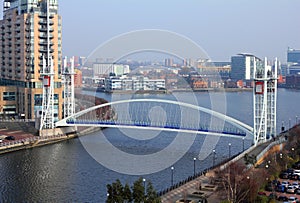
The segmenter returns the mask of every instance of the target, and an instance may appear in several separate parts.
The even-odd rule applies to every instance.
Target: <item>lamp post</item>
[[[296,125],[298,125],[298,116],[296,116]]]
[[[147,179],[143,178],[144,192],[144,196],[146,193],[146,180]]]
[[[289,118],[289,130],[291,127],[291,118]]]
[[[194,164],[194,177],[196,173],[196,158],[193,158]]]
[[[228,144],[229,150],[228,149],[229,157],[230,159],[231,155],[231,143]]]
[[[242,138],[243,142],[243,153],[245,149],[245,138],[244,137]]]
[[[281,129],[282,133],[285,129],[284,126],[284,121],[282,121],[282,125]]]
[[[213,169],[215,165],[215,158],[216,152],[214,148],[213,153]]]
[[[171,170],[171,186],[173,186],[174,172],[174,167],[172,165]]]

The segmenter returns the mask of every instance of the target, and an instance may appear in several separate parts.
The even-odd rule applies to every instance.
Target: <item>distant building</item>
[[[77,69],[75,69],[74,82],[74,87],[77,88],[82,87],[82,82],[83,84],[82,79],[82,71],[81,71]]]
[[[231,70],[231,62],[210,62],[204,61],[206,62],[198,62],[197,65],[197,70],[199,74],[203,73],[206,75],[212,75],[217,76],[218,74],[221,78],[225,79],[229,79],[229,77]]]
[[[287,62],[290,63],[300,63],[300,50],[292,49],[293,48],[288,48],[287,53]]]
[[[288,75],[290,76],[286,76],[286,87],[291,88],[300,88],[300,75]]]
[[[254,66],[256,66],[256,67],[261,65],[261,60],[257,57],[251,54],[239,54],[235,56],[232,56],[231,59],[231,73],[230,75],[231,79],[236,81],[241,80],[249,80],[253,78],[253,74]]]
[[[165,80],[163,79],[150,79],[146,77],[140,76],[138,77],[131,77],[133,78],[125,77],[110,77],[105,80],[105,90],[108,92],[112,92],[117,90],[120,91],[129,91],[148,90],[158,90],[165,89]]]
[[[287,75],[296,75],[300,74],[300,50],[292,49],[293,48],[288,48],[287,53]]]
[[[174,65],[173,60],[172,58],[168,58],[166,59],[165,60],[165,64],[164,62],[165,67],[170,67]]]
[[[109,76],[110,74],[114,74],[116,76],[120,76],[126,74],[130,72],[130,69],[128,65],[119,64],[105,63],[94,63],[93,66],[94,77],[98,77]]]

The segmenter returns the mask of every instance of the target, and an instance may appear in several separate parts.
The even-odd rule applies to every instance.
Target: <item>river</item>
[[[162,132],[159,139],[148,142],[144,140],[133,141],[123,134],[117,129],[106,129],[101,132],[96,132],[78,139],[74,139],[51,145],[0,155],[0,162],[1,171],[0,176],[0,202],[105,202],[106,196],[106,185],[118,179],[123,183],[132,183],[141,176],[133,175],[128,175],[116,172],[101,165],[86,151],[81,142],[88,140],[96,143],[99,133],[104,136],[115,146],[125,152],[140,155],[150,154],[161,150],[174,140],[174,133]],[[296,121],[296,116],[300,116],[300,110],[299,106],[300,96],[299,91],[280,89],[278,91],[277,125],[278,133],[283,122],[286,127],[294,125]],[[227,92],[225,101],[217,101],[216,104],[219,102],[225,103],[227,115],[235,118],[250,125],[253,125],[252,108],[252,92]],[[188,151],[180,160],[173,164],[174,168],[173,175],[175,183],[189,176],[193,175],[193,158],[199,156],[199,149],[206,137],[198,135]],[[230,153],[233,155],[242,151],[242,140],[234,138],[226,138],[222,137],[216,145],[216,162],[222,161],[228,157],[229,149],[227,144],[231,143]],[[143,176],[146,180],[150,180],[158,191],[169,187],[171,183],[171,171],[169,166],[161,171]],[[201,106],[210,108],[212,104],[210,100],[220,93],[206,93],[200,92],[194,94]],[[196,160],[195,164],[197,172],[202,170],[211,166],[213,157],[210,155],[203,160]],[[99,92],[99,96],[109,100],[128,98],[128,95],[110,95]],[[178,97],[188,101],[191,93],[178,93]],[[245,139],[245,149],[251,145],[251,139]],[[156,98],[173,97],[170,95],[155,95]],[[135,133],[144,133],[139,131],[134,132]],[[103,146],[103,150],[107,146]]]

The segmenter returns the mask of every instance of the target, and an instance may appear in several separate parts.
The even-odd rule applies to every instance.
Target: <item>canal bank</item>
[[[2,137],[10,136],[14,136],[15,140],[6,140],[1,142],[3,143],[0,143],[0,154],[3,154],[21,150],[30,149],[35,147],[39,147],[56,143],[71,139],[90,134],[91,133],[101,130],[101,128],[89,127],[91,128],[82,128],[81,127],[80,132],[73,132],[63,133],[62,134],[63,130],[57,130],[57,133],[49,132],[45,132],[43,133],[48,133],[50,135],[42,136],[36,136],[27,132],[11,130],[1,129],[0,132]]]

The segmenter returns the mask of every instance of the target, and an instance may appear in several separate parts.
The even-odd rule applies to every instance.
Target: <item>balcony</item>
[[[43,27],[41,28],[37,29],[41,32],[47,32],[47,27]],[[53,32],[54,30],[55,29],[51,28],[50,27],[49,32]]]
[[[47,20],[45,19],[41,19],[39,22],[40,25],[47,25]],[[54,21],[52,20],[50,20],[49,22],[49,26],[50,24],[51,26],[54,25]]]
[[[47,14],[45,13],[41,13],[37,16],[39,16],[39,18],[47,18]],[[50,20],[51,19],[55,17],[53,15],[49,15]]]
[[[47,37],[48,39],[47,34],[43,34],[39,35],[39,38],[42,39],[47,39]],[[54,38],[54,36],[50,34],[49,38],[52,39]]]
[[[47,46],[48,45],[47,41],[40,41],[39,44],[41,46]],[[53,42],[50,42],[50,46],[53,46],[54,45]]]
[[[47,53],[49,51],[47,49],[41,48],[38,50],[43,53]],[[54,49],[50,49],[50,53],[53,53],[54,51]]]

